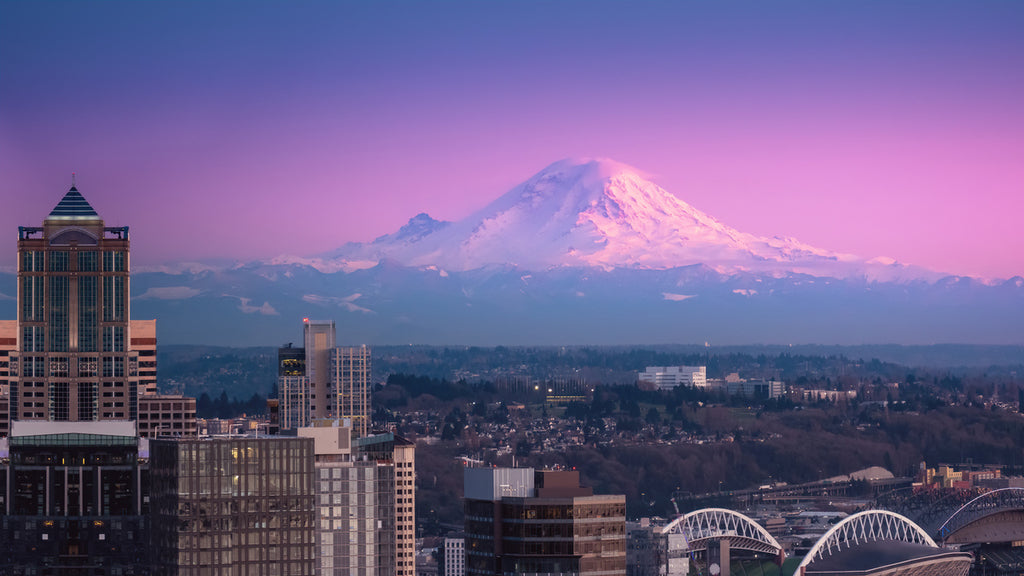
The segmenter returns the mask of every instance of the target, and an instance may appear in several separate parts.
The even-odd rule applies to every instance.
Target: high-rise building
[[[331,374],[332,384],[329,397],[333,402],[331,409],[332,417],[350,421],[357,435],[364,436],[369,432],[371,414],[370,405],[370,349],[364,345],[357,347],[338,347],[333,350],[331,356]]]
[[[86,574],[98,576],[124,576],[150,574],[147,531],[148,477],[139,439],[131,422],[58,422],[14,421],[10,435],[5,441],[9,452],[0,463],[0,574],[15,576],[34,574]]]
[[[295,348],[291,344],[278,349],[278,409],[281,429],[295,429],[312,425],[317,420],[348,420],[358,436],[368,434],[370,413],[370,350],[366,346],[354,347],[336,347],[336,324],[332,321],[311,321],[307,318],[304,322],[304,348]]]
[[[155,321],[136,323],[130,321],[129,277],[129,228],[108,226],[73,185],[39,227],[19,227],[18,256],[18,313],[15,350],[8,351],[9,410],[10,420],[80,421],[137,420],[138,394],[155,387]]]
[[[313,438],[315,442],[317,495],[320,523],[317,533],[321,576],[385,576],[414,574],[413,556],[414,550],[414,445],[389,433],[358,438],[353,445],[351,426],[316,426],[297,429],[298,436]]]
[[[578,472],[503,468],[465,468],[464,473],[466,572],[468,576],[492,576],[510,574],[571,574],[575,576],[626,575],[625,495],[594,495],[592,489],[580,486]]]
[[[389,573],[399,576],[415,576],[415,522],[415,444],[390,432],[385,432],[355,439],[353,443],[360,457],[386,464],[390,464],[393,499],[390,503],[384,502],[394,512],[394,571]]]
[[[306,438],[256,437],[195,439],[154,439],[150,441],[151,514],[153,551],[153,574],[164,576],[300,576],[317,574],[316,545],[317,508],[315,497],[313,440]]]

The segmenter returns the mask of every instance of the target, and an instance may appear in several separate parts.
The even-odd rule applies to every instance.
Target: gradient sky
[[[669,191],[728,225],[757,235],[789,235],[822,248],[868,256],[886,256],[947,272],[1005,278],[1024,272],[1024,2],[862,1],[750,2],[492,2],[0,2],[0,230],[8,230],[9,250],[0,250],[0,266],[13,266],[17,225],[38,225],[77,176],[78,188],[110,225],[132,225],[134,264],[217,258],[250,259],[284,254],[311,255],[394,231],[419,211],[444,220],[464,217],[557,159],[572,156],[605,156],[636,166]]]

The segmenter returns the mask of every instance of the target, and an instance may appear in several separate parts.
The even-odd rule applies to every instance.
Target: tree
[[[660,425],[662,421],[661,417],[656,407],[651,407],[648,412],[646,416],[646,423],[653,425]]]

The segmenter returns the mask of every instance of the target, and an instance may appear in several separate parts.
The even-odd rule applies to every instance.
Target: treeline
[[[222,419],[233,418],[244,415],[253,416],[267,413],[266,398],[255,393],[246,400],[242,400],[235,398],[229,398],[226,390],[222,390],[221,394],[214,399],[206,391],[198,397],[196,402],[197,418],[218,418]]]

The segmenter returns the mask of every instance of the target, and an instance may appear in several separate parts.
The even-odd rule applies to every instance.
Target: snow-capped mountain
[[[859,277],[885,281],[919,278],[936,279],[942,275],[882,258],[868,260],[813,247],[792,238],[764,238],[735,230],[683,201],[644,177],[638,170],[612,160],[559,160],[479,211],[458,222],[440,222],[423,213],[416,216],[397,232],[364,244],[349,244],[331,254],[327,261],[368,263],[389,260],[409,266],[435,266],[455,272],[491,266],[511,265],[523,270],[542,270],[553,267],[594,267],[608,270],[619,268],[659,270],[702,263],[725,275],[741,272],[779,273],[784,272],[839,278]]]
[[[160,342],[242,345],[272,345],[300,338],[302,317],[337,320],[340,341],[349,344],[641,344],[711,342],[715,344],[780,343],[929,343],[1024,344],[1024,277],[995,282],[940,274],[882,258],[866,259],[812,247],[790,238],[763,238],[735,230],[673,196],[630,167],[607,160],[556,162],[463,221],[442,222],[420,213],[399,230],[367,243],[352,243],[319,255],[282,256],[258,263],[183,263],[132,270],[132,318],[157,318]],[[0,270],[0,319],[16,318],[16,275]]]

